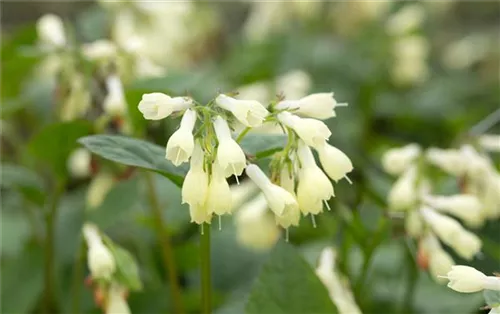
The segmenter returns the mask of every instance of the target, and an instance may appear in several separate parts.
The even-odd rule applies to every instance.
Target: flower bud
[[[271,182],[258,166],[251,164],[246,167],[246,173],[251,180],[255,183],[264,194],[267,201],[270,209],[278,216],[282,216],[286,214],[290,211],[298,210],[298,204],[293,195],[281,187],[271,183]]]
[[[83,231],[84,237],[87,243],[88,248],[88,252],[87,256],[88,260],[88,265],[91,272],[92,277],[96,279],[105,279],[109,280],[114,272],[116,268],[115,261],[111,253],[107,247],[102,243],[101,237],[96,226],[92,224],[84,224]]]
[[[399,175],[406,171],[412,165],[415,160],[421,153],[420,147],[416,144],[410,144],[400,148],[396,148],[386,151],[382,158],[382,165],[385,171],[390,174],[395,175]]]
[[[429,270],[434,280],[440,283],[444,283],[446,281],[441,277],[445,274],[449,272],[454,265],[454,262],[450,255],[442,248],[437,238],[431,233],[422,240],[422,244],[429,258]]]
[[[334,189],[329,179],[315,163],[314,157],[310,148],[300,141],[297,153],[301,164],[301,168],[299,172],[299,176],[297,192],[297,198],[299,205],[299,207],[303,214],[319,214],[323,209],[323,202],[325,202],[334,196]]]
[[[406,210],[415,204],[418,196],[418,193],[416,187],[416,171],[415,167],[411,167],[411,168],[404,172],[395,183],[392,187],[389,193],[388,200],[389,205],[391,209],[397,211]]]
[[[184,180],[182,187],[182,203],[186,203],[192,206],[204,206],[206,201],[209,181],[208,175],[204,169],[204,153],[199,143],[195,143],[190,163],[190,168]]]
[[[106,305],[106,314],[130,314],[131,312],[129,308],[125,298],[126,292],[122,287],[120,287],[116,284],[112,284],[110,288]]]
[[[280,186],[282,187],[293,195],[295,195],[295,179],[293,173],[290,173],[289,168],[286,166],[281,169],[280,176]]]
[[[463,228],[459,234],[454,238],[450,241],[449,245],[455,250],[458,255],[467,260],[472,260],[476,254],[480,252],[482,243],[479,237],[472,233],[464,229]]]
[[[226,180],[225,176],[224,171],[218,162],[214,162],[212,166],[212,173],[208,189],[207,199],[206,204],[207,209],[210,213],[214,213],[218,215],[222,215],[231,212],[232,206],[232,198],[231,191],[229,185]]]
[[[449,271],[446,277],[450,282],[448,283],[448,287],[458,292],[469,293],[478,292],[485,289],[492,290],[500,290],[500,278],[491,276],[488,276],[472,267],[460,265],[451,267],[453,268]]]
[[[276,106],[277,109],[284,109],[295,110],[294,113],[298,115],[312,118],[317,119],[324,120],[336,116],[335,111],[334,112],[335,107],[340,105],[344,106],[347,104],[338,104],[333,97],[333,93],[316,93],[302,98],[298,100],[286,100],[279,103]]]
[[[217,151],[217,160],[224,172],[226,177],[233,175],[237,176],[241,175],[246,165],[246,157],[243,151],[236,141],[232,139],[229,127],[226,121],[219,116],[214,120],[214,128],[219,143]]]
[[[37,22],[37,29],[38,35],[42,43],[47,46],[62,47],[66,44],[66,39],[63,22],[60,17],[52,14],[46,14],[40,18]]]
[[[176,167],[183,163],[188,161],[193,151],[194,147],[194,138],[192,133],[196,122],[196,111],[189,109],[187,109],[184,114],[180,123],[180,127],[177,131],[173,133],[167,143],[166,152],[166,159],[170,160]]]
[[[353,166],[351,161],[347,155],[340,150],[333,146],[332,146],[325,142],[323,144],[315,147],[318,153],[321,164],[324,170],[329,177],[333,180],[337,182],[341,179],[346,177],[347,173],[351,172],[353,170]]]
[[[463,156],[463,159],[466,160],[466,171],[468,175],[472,178],[480,178],[489,175],[491,172],[491,164],[490,160],[483,155],[479,154],[471,145],[465,145],[461,147],[460,151]]]
[[[432,164],[436,166],[442,170],[452,175],[459,176],[463,175],[465,173],[467,160],[464,159],[462,154],[458,150],[448,149],[447,150],[436,148],[429,148],[426,153],[426,159]]]
[[[116,45],[112,42],[108,40],[104,39],[100,39],[95,41],[91,43],[84,44],[82,48],[83,55],[90,60],[110,60],[117,55],[117,49]]]
[[[110,75],[106,80],[107,94],[104,100],[103,105],[104,110],[107,114],[121,116],[125,115],[127,111],[127,106],[123,89],[122,83],[120,79],[117,75]]]
[[[420,214],[419,211],[415,210],[410,210],[412,211],[409,211],[405,219],[405,227],[406,233],[410,236],[414,238],[418,238],[422,233],[424,227],[422,219]]]
[[[84,178],[88,177],[91,173],[91,153],[87,150],[83,148],[78,148],[72,152],[68,159],[67,166],[69,172],[72,177],[79,178]]]
[[[388,34],[393,35],[403,35],[413,31],[421,26],[425,18],[425,12],[422,6],[418,4],[413,4],[411,5],[406,5],[403,7],[389,18],[386,24],[386,30]]]
[[[486,150],[492,152],[500,152],[500,135],[492,134],[486,134],[479,137],[479,144],[482,147]]]
[[[277,115],[279,121],[285,125],[293,129],[302,140],[308,145],[316,148],[322,146],[326,140],[327,141],[331,134],[331,133],[327,126],[321,121],[315,119],[309,118],[301,118],[288,112],[282,112]]]
[[[147,94],[144,94],[138,106],[139,111],[143,114],[144,118],[150,120],[158,120],[166,118],[174,112],[181,111],[191,107],[193,103],[192,99],[188,97],[171,97],[165,94],[161,93],[151,93]]]
[[[424,197],[424,201],[430,206],[440,211],[446,212],[464,221],[468,225],[475,227],[480,226],[484,220],[481,213],[482,205],[476,197],[472,195],[460,194],[461,195],[443,196],[434,196],[428,195]]]
[[[248,127],[257,127],[261,125],[269,113],[265,107],[257,101],[253,100],[239,100],[228,96],[221,93],[215,100],[216,104],[220,107],[231,112],[236,118],[239,121],[243,124]]]
[[[102,203],[108,193],[114,185],[115,183],[114,177],[109,173],[105,172],[99,172],[91,181],[87,191],[87,204],[89,208],[93,209],[99,207]]]
[[[276,225],[272,217],[267,210],[268,205],[265,197],[262,193],[241,207],[236,214],[235,220],[236,228],[236,234],[238,242],[247,247],[259,251],[267,250],[274,246],[280,236],[280,230]]]

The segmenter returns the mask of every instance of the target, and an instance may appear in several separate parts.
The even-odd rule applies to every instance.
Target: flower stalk
[[[200,238],[200,243],[201,275],[202,304],[202,309],[201,313],[206,314],[211,313],[211,257],[210,228],[210,224],[205,223],[201,225],[202,231]]]

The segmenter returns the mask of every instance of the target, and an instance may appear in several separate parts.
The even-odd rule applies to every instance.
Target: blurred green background
[[[401,221],[387,219],[385,198],[393,180],[381,170],[379,158],[386,149],[414,142],[423,146],[452,147],[467,139],[471,127],[499,108],[500,1],[391,1],[377,9],[367,2],[287,2],[259,9],[258,3],[201,1],[193,3],[193,14],[171,32],[181,34],[175,49],[164,54],[166,73],[157,77],[129,76],[124,82],[130,113],[139,129],[136,134],[163,147],[177,125],[177,121],[167,120],[146,125],[135,108],[143,93],[160,91],[173,95],[189,94],[201,102],[209,101],[220,91],[236,91],[249,84],[262,83],[272,87],[277,78],[295,69],[309,74],[312,83],[309,92],[334,92],[336,101],[349,103],[349,107],[337,109],[337,117],[326,121],[333,133],[330,142],[346,152],[353,162],[352,185],[342,182],[337,185],[332,211],[318,216],[318,228],[314,229],[308,219],[290,230],[290,241],[313,267],[324,245],[335,245],[339,253],[340,270],[350,279],[357,301],[364,313],[479,313],[484,302],[481,294],[459,294],[433,281],[426,271],[419,270],[415,262],[416,244],[405,237]],[[47,159],[56,160],[50,151],[59,149],[58,144],[50,145],[51,138],[41,136],[57,121],[55,92],[57,85],[39,67],[45,56],[37,50],[36,19],[45,13],[57,13],[62,17],[73,42],[88,43],[101,38],[110,38],[117,8],[104,2],[2,2],[1,129],[2,158],[1,219],[2,248],[1,313],[37,313],[43,311],[46,222],[47,207],[53,202],[54,174],[46,165]],[[131,252],[137,260],[144,289],[130,294],[129,303],[133,313],[171,313],[171,300],[147,198],[147,188],[140,173],[135,172],[114,185],[98,208],[91,211],[86,210],[86,195],[91,178],[66,180],[54,222],[55,308],[59,313],[100,313],[82,279],[87,275],[80,229],[84,221],[92,220],[111,238]],[[212,231],[212,265],[215,313],[243,313],[252,286],[270,252],[256,252],[237,243],[233,216],[223,218],[222,231]],[[199,228],[190,222],[188,208],[180,203],[180,188],[156,173],[154,179],[168,230],[171,234],[186,310],[195,313],[199,311]],[[483,253],[470,264],[487,273],[500,270],[500,223],[493,220],[477,231],[483,240]],[[419,22],[402,35],[388,26],[392,15],[410,5],[418,5],[424,13]],[[68,152],[77,147],[76,138],[94,132],[95,116],[87,115],[75,122],[65,137]],[[398,47],[409,36],[420,36],[425,47]],[[87,67],[82,70],[88,80],[99,81],[97,68]],[[366,272],[362,272],[363,261],[373,254],[373,260]],[[65,168],[65,155],[57,162]],[[442,188],[455,187],[447,180]],[[170,45],[167,41],[156,41],[157,45]],[[107,133],[117,133],[112,127],[106,127]],[[412,15],[402,19],[411,24]],[[498,125],[489,132],[500,132]],[[301,290],[300,286],[282,288]],[[290,275],[285,267],[283,276]]]

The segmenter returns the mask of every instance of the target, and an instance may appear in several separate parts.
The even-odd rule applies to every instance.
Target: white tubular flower
[[[476,254],[480,252],[482,244],[481,239],[473,233],[466,230],[462,229],[460,233],[454,238],[453,238],[449,244],[456,252],[458,255],[467,260],[472,260]]]
[[[452,175],[459,176],[463,175],[465,173],[467,160],[465,160],[462,154],[458,150],[450,149],[445,150],[437,148],[429,148],[426,153],[426,159],[432,164],[436,166],[442,170]]]
[[[53,14],[46,14],[40,18],[37,22],[37,29],[38,35],[42,43],[47,46],[62,47],[66,44],[66,39],[63,22],[60,17]]]
[[[232,198],[231,191],[229,185],[226,180],[224,171],[217,161],[212,164],[212,173],[210,181],[208,188],[208,192],[206,204],[207,209],[210,213],[214,213],[218,215],[222,215],[231,212],[232,206]]]
[[[337,182],[341,179],[346,177],[347,174],[353,170],[353,166],[351,161],[347,155],[337,148],[325,142],[323,144],[314,148],[317,150],[321,164],[324,170],[329,177],[333,180]]]
[[[500,152],[500,135],[492,134],[486,134],[479,137],[479,144],[486,150],[492,152]]]
[[[477,152],[471,145],[465,145],[460,148],[460,152],[462,153],[464,161],[466,159],[466,171],[468,175],[472,178],[480,178],[484,176],[488,176],[491,173],[492,169],[490,160],[486,157]]]
[[[122,82],[116,74],[109,76],[106,80],[107,94],[104,100],[103,104],[103,108],[105,112],[111,115],[116,115],[120,116],[124,115],[127,111],[127,104],[125,98]]]
[[[267,211],[268,206],[265,196],[261,193],[256,197],[241,207],[241,208],[236,214],[235,220],[236,228],[236,236],[239,243],[251,249],[258,251],[264,251],[273,247],[280,237],[280,230],[275,223],[271,215]]]
[[[406,5],[397,12],[391,16],[388,20],[386,24],[386,31],[391,35],[403,35],[412,31],[420,27],[425,19],[425,12],[422,6],[418,4],[414,4],[410,5]]]
[[[121,287],[116,284],[112,284],[110,288],[106,305],[106,314],[130,314],[131,312],[125,298],[126,291]]]
[[[421,148],[416,144],[410,144],[400,148],[396,148],[386,151],[382,157],[382,165],[385,171],[390,174],[395,175],[399,175],[406,171],[412,165],[416,158],[420,156],[421,152]]]
[[[88,258],[88,266],[90,270],[92,277],[96,279],[104,279],[109,280],[114,272],[116,268],[115,261],[110,251],[103,243],[96,226],[92,224],[84,224],[83,231],[84,237],[87,243],[88,249],[87,260]]]
[[[491,173],[486,179],[486,183],[484,188],[480,191],[481,193],[481,199],[484,206],[484,213],[486,218],[493,219],[497,219],[500,215],[500,175],[497,173]]]
[[[188,161],[190,157],[193,152],[194,146],[194,138],[192,133],[196,122],[196,111],[189,109],[185,111],[185,112],[180,123],[180,126],[178,130],[172,134],[167,143],[166,150],[166,159],[170,160],[176,167],[183,163]]]
[[[205,205],[207,195],[209,180],[208,174],[204,171],[204,153],[199,143],[195,143],[190,163],[190,168],[184,180],[182,187],[182,204],[186,203],[192,206],[200,206]]]
[[[280,173],[280,186],[282,187],[293,195],[295,195],[295,180],[294,176],[289,170],[287,166],[284,166]]]
[[[457,265],[452,267],[451,271],[448,272],[446,277],[450,282],[448,283],[448,287],[458,292],[465,293],[471,293],[478,292],[485,289],[490,290],[500,290],[500,278],[492,276],[487,276],[483,273],[472,267],[460,265]]]
[[[298,100],[286,100],[282,101],[276,105],[276,109],[283,109],[296,110],[293,112],[299,115],[322,120],[324,120],[336,116],[335,109],[338,106],[348,106],[344,103],[340,104],[333,98],[333,93],[316,93],[302,98]]]
[[[151,93],[147,94],[144,94],[138,106],[139,111],[143,114],[144,118],[148,120],[158,120],[166,118],[174,112],[184,110],[191,107],[193,103],[192,99],[188,97],[171,97],[165,94],[161,93]]]
[[[436,209],[450,214],[464,221],[468,225],[472,227],[479,227],[484,221],[484,219],[481,211],[482,205],[476,196],[464,194],[459,195],[445,196],[436,196],[428,195],[424,197],[424,201],[430,206]]]
[[[423,237],[422,243],[426,252],[429,257],[429,271],[432,275],[433,279],[440,283],[444,283],[446,280],[442,276],[450,271],[453,265],[455,265],[453,260],[449,254],[442,248],[437,238],[430,232],[424,239]]]
[[[404,172],[398,179],[394,184],[391,189],[388,196],[388,202],[391,209],[397,211],[402,211],[406,210],[415,204],[418,197],[418,192],[416,188],[416,179],[417,171],[415,167],[411,167],[411,168]]]
[[[239,100],[228,96],[221,93],[215,100],[216,104],[220,107],[231,112],[236,118],[239,121],[243,124],[248,127],[257,127],[261,125],[265,119],[269,112],[267,110],[262,104],[257,101],[253,100]]]
[[[309,118],[301,118],[288,112],[282,112],[277,115],[279,121],[285,125],[293,129],[302,140],[309,146],[315,147],[315,148],[323,145],[325,141],[327,141],[331,134],[331,133],[327,126],[321,121],[315,119]]]
[[[217,151],[217,160],[224,172],[226,177],[233,175],[237,176],[241,175],[246,165],[246,157],[243,151],[236,141],[231,136],[231,132],[227,123],[224,119],[219,116],[214,120],[214,129],[219,143]]]
[[[297,198],[301,212],[305,215],[309,213],[314,214],[319,214],[323,209],[323,202],[327,202],[330,198],[334,196],[334,189],[329,179],[316,164],[312,152],[309,147],[300,141],[297,153],[301,164],[301,168],[299,171],[299,176],[297,192]]]
[[[117,55],[117,49],[116,45],[112,42],[108,40],[104,39],[100,39],[95,41],[91,43],[84,44],[82,48],[83,55],[90,60],[109,60],[113,58]]]
[[[91,153],[87,149],[81,148],[77,148],[79,149],[74,150],[69,157],[67,164],[67,167],[71,176],[77,178],[85,178],[89,176],[91,172]]]
[[[405,229],[407,234],[414,238],[418,238],[422,233],[424,225],[423,224],[422,218],[419,212],[415,210],[410,210],[405,218]]]
[[[319,260],[318,266],[315,271],[317,276],[327,289],[329,293],[330,298],[335,304],[340,314],[361,314],[361,311],[356,303],[349,285],[335,269],[335,263],[336,255],[334,249],[327,246],[321,253]]]
[[[306,72],[299,70],[294,70],[289,72],[288,72],[278,78],[276,82],[276,90],[278,93],[282,93],[289,99],[298,99],[304,97],[310,89],[312,84],[310,76]]]
[[[255,183],[264,194],[268,203],[270,209],[278,216],[287,215],[287,212],[292,211],[298,210],[298,204],[292,194],[291,194],[283,188],[272,183],[269,179],[257,165],[251,164],[246,167],[246,173],[251,180]]]
[[[105,172],[99,172],[92,180],[88,187],[87,194],[87,204],[90,209],[94,209],[101,205],[105,198],[108,193],[114,185],[115,183],[114,177],[109,173]]]

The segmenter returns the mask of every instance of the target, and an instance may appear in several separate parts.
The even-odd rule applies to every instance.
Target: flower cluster
[[[452,258],[442,247],[440,241],[450,247],[461,257],[470,261],[481,249],[481,240],[472,232],[464,228],[457,218],[470,228],[476,228],[482,225],[486,219],[497,219],[500,215],[500,175],[493,165],[488,156],[479,152],[472,145],[465,145],[458,149],[446,149],[430,148],[424,153],[418,145],[412,144],[400,148],[392,149],[386,152],[382,159],[382,163],[386,172],[393,175],[399,176],[389,192],[388,201],[391,213],[403,212],[405,216],[405,226],[407,234],[419,240],[419,254],[436,280],[440,281],[438,276],[446,273],[454,263]],[[456,177],[459,187],[460,193],[449,195],[437,195],[432,193],[430,172],[434,166],[451,175]]]
[[[332,93],[313,94],[296,100],[279,99],[266,107],[256,100],[245,100],[237,99],[225,94],[220,94],[205,106],[188,97],[173,97],[160,93],[144,94],[138,107],[145,118],[151,120],[163,119],[174,113],[183,114],[178,130],[169,138],[166,149],[166,158],[177,166],[189,161],[190,167],[182,187],[182,202],[189,205],[192,222],[200,224],[210,223],[213,215],[231,214],[233,206],[232,193],[226,178],[234,175],[238,183],[238,177],[245,173],[261,192],[251,208],[259,207],[249,217],[263,217],[258,212],[264,213],[268,207],[275,216],[276,223],[284,228],[299,225],[300,213],[315,215],[321,212],[329,199],[334,196],[333,186],[328,177],[335,181],[342,180],[353,168],[350,160],[343,152],[327,143],[331,132],[321,119],[334,117],[337,104]],[[265,124],[279,125],[288,138],[286,148],[274,155],[270,164],[271,174],[270,178],[255,164],[247,162],[254,157],[247,156],[239,143],[250,130]],[[237,124],[242,124],[246,127],[236,138],[232,132]],[[317,166],[312,149],[317,151],[323,170]]]
[[[87,223],[83,227],[83,233],[88,249],[87,255],[88,265],[91,275],[90,281],[94,286],[94,296],[97,305],[105,309],[105,313],[113,314],[117,313],[124,314],[131,313],[126,301],[127,292],[125,288],[119,284],[115,277],[117,265],[115,259],[110,250],[104,243],[99,231],[95,225]]]

